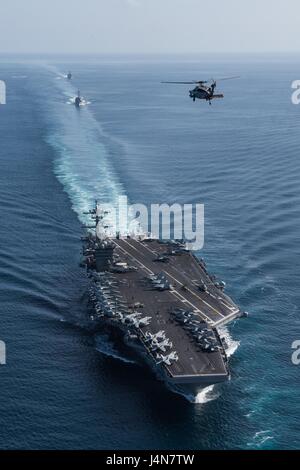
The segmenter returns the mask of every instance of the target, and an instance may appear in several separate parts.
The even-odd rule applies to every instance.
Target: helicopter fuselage
[[[194,89],[189,91],[189,95],[193,100],[194,101],[197,99],[209,101],[209,102],[213,99],[218,98],[222,98],[225,96],[221,94],[216,95],[212,89],[208,87],[202,86],[196,86]]]

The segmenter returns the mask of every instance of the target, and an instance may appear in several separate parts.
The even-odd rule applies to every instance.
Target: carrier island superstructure
[[[154,239],[146,235],[106,237],[106,213],[97,202],[95,208],[89,212],[93,222],[83,239],[84,265],[87,269],[91,282],[89,296],[92,307],[92,320],[120,330],[126,343],[134,347],[144,358],[156,373],[160,377],[174,390],[193,397],[206,386],[226,381],[230,376],[226,350],[226,341],[219,332],[219,328],[244,314],[224,291],[225,284],[209,274],[203,259],[199,259],[189,250],[183,240],[166,241]]]

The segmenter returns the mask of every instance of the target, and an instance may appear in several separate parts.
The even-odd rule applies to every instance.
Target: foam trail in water
[[[263,431],[256,432],[253,438],[253,441],[247,443],[247,446],[250,447],[261,448],[266,442],[274,439],[274,436],[272,436],[272,432],[269,430],[261,430]]]
[[[218,398],[219,396],[219,394],[213,394],[214,390],[214,385],[212,385],[205,388],[200,392],[199,392],[195,398],[195,399],[194,403],[199,404],[204,404],[208,402],[212,401]]]
[[[226,353],[228,358],[230,358],[236,351],[240,345],[240,343],[239,341],[235,341],[231,336],[226,326],[222,326],[224,327],[219,327],[218,330],[220,337],[224,338],[227,346],[226,349]]]
[[[119,196],[125,193],[124,189],[111,165],[109,151],[104,141],[104,136],[100,125],[86,106],[79,110],[72,106],[68,106],[65,100],[65,95],[71,98],[77,93],[72,84],[66,80],[57,80],[53,79],[56,90],[60,93],[53,93],[44,103],[49,123],[50,132],[47,138],[48,143],[55,149],[57,157],[54,167],[55,174],[64,187],[72,202],[72,207],[77,213],[82,222],[86,222],[86,217],[82,214],[94,205],[95,199],[109,204],[116,205]],[[53,67],[47,67],[54,76],[63,76]]]
[[[224,338],[227,346],[226,351],[227,357],[230,358],[235,352],[239,348],[240,342],[233,340],[227,328],[224,326],[217,329],[221,337]],[[194,400],[194,403],[203,404],[209,402],[218,398],[220,394],[214,393],[215,385],[210,386],[206,387],[198,393]]]

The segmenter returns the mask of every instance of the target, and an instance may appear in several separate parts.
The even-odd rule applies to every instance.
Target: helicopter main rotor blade
[[[223,81],[227,80],[238,79],[242,77],[239,76],[233,76],[231,77],[219,78],[213,81]]]
[[[199,80],[195,81],[188,81],[184,82],[178,81],[163,81],[160,83],[167,84],[182,84],[186,85],[191,84],[198,84],[200,85],[208,83],[208,80]],[[230,77],[225,77],[216,79],[212,78],[210,81],[214,83],[214,82],[221,81],[236,79],[238,79],[241,77],[239,76],[234,76]]]
[[[201,83],[196,81],[186,82],[182,82],[164,81],[160,83],[167,84],[194,84]],[[203,83],[205,82],[200,82]]]

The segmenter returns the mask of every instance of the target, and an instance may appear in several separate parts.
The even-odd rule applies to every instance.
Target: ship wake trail
[[[54,172],[71,199],[72,207],[82,222],[86,222],[83,212],[87,211],[93,204],[95,199],[99,199],[103,202],[115,205],[118,197],[125,194],[124,189],[110,162],[109,147],[103,142],[108,138],[103,133],[102,129],[90,110],[86,106],[79,110],[66,102],[66,96],[71,97],[76,95],[77,91],[72,84],[64,80],[56,80],[57,76],[61,77],[63,75],[53,67],[47,67],[52,76],[52,80],[57,91],[57,95],[53,100],[53,95],[44,101],[45,111],[49,123],[48,127],[50,131],[47,136],[47,142],[55,149],[56,159],[54,163]]]
[[[228,358],[229,358],[234,355],[235,351],[236,352],[240,345],[240,342],[233,339],[230,334],[227,327],[225,326],[221,327],[218,328],[218,329],[220,336],[224,338],[227,345],[226,352]]]
[[[220,393],[216,391],[216,385],[212,385],[207,387],[206,387],[200,392],[196,396],[189,399],[192,403],[199,404],[204,404],[217,399],[220,397]],[[240,344],[240,342],[233,339],[230,334],[227,327],[223,326],[218,329],[220,336],[224,338],[227,345],[226,352],[228,358],[230,358],[237,350]]]
[[[215,385],[212,385],[205,388],[194,398],[193,402],[196,404],[204,404],[214,400],[218,398],[220,394],[214,393],[213,394]]]

